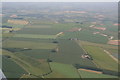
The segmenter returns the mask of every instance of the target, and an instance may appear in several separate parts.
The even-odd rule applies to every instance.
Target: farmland
[[[93,57],[95,62],[99,65],[100,68],[105,69],[116,71],[118,71],[118,63],[113,59],[111,59],[111,57],[107,55],[104,51],[105,47],[104,48],[98,47],[94,46],[96,45],[91,45],[91,46],[88,44],[84,44],[84,41],[82,44],[84,49],[85,49],[87,53],[88,53]],[[118,48],[116,47],[112,47],[108,46],[107,48]],[[96,49],[96,51],[93,51],[93,49]],[[106,59],[104,61],[103,63],[103,59]],[[101,56],[102,58],[102,59],[100,58]],[[92,43],[91,42],[91,44],[92,44]],[[97,55],[96,56],[96,54],[97,54]],[[103,65],[103,66],[102,67],[102,65]]]
[[[79,73],[78,75],[77,71],[72,65],[59,63],[53,62],[51,63],[50,64],[53,71],[54,73],[54,71],[58,72],[67,78],[80,78]],[[48,76],[49,76],[49,75],[48,74]]]
[[[3,67],[2,65],[3,69],[3,70],[5,73],[6,77],[10,77],[10,78],[14,77],[17,78],[23,76],[21,75],[28,73],[18,65],[13,61],[10,59],[4,56],[3,55],[2,61],[3,59],[3,65],[2,63]],[[6,66],[7,63],[8,66]],[[15,69],[12,68],[13,66],[14,68]],[[13,73],[13,74],[12,75],[12,73]]]
[[[81,57],[85,52],[81,49],[83,48],[80,48],[78,44],[77,44],[73,41],[64,40],[60,40],[58,44],[59,46],[59,51],[56,53],[50,54],[50,59],[51,59],[56,62],[56,61],[59,62],[65,63],[68,64],[74,64],[72,65],[77,64],[85,65],[89,66],[96,67],[90,60],[86,59],[82,59]],[[75,46],[70,46],[70,45],[74,45]]]
[[[109,41],[116,40],[118,36],[116,32],[117,28],[114,24],[117,22],[114,14],[107,14],[110,12],[115,12],[114,8],[110,10],[107,10],[108,8],[105,10],[101,9],[104,8],[99,4],[101,6],[100,10],[93,8],[91,4],[88,5],[91,9],[86,8],[83,4],[79,3],[62,3],[64,4],[58,3],[28,3],[27,5],[19,3],[3,3],[3,23],[0,28],[2,31],[2,57],[3,67],[2,71],[8,79],[11,78],[19,78],[19,80],[23,78],[77,78],[81,80],[84,78],[117,78],[118,74],[118,63],[119,65],[118,56],[118,45],[108,44]],[[16,6],[12,4],[16,4],[20,7],[14,7]],[[26,8],[22,7],[26,5]],[[10,4],[6,6],[5,4]],[[84,6],[80,8],[79,6]],[[103,11],[105,12],[99,12]],[[114,4],[109,4],[112,5]]]

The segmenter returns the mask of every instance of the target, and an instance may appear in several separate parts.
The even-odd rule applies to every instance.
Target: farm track
[[[106,50],[103,51],[106,53],[114,60],[118,63],[118,59],[116,58],[112,55],[111,54],[111,53]]]

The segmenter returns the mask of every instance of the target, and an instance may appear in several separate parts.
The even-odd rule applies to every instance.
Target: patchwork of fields
[[[56,78],[60,77],[69,78],[83,78],[90,77],[96,75],[96,77],[106,77],[110,78],[110,77],[114,78],[114,76],[109,76],[102,74],[93,73],[89,73],[85,71],[79,71],[77,66],[76,68],[76,64],[77,65],[81,66],[78,68],[90,68],[94,69],[99,68],[110,70],[117,71],[117,63],[113,60],[105,53],[98,47],[84,45],[83,42],[79,42],[78,39],[83,40],[92,41],[92,40],[94,37],[99,43],[104,43],[106,42],[102,42],[105,38],[101,38],[101,35],[100,38],[103,39],[103,40],[99,41],[99,38],[95,38],[99,35],[95,36],[90,36],[91,33],[84,33],[85,31],[80,32],[74,31],[76,32],[67,32],[68,29],[69,31],[72,27],[72,26],[67,28],[64,30],[62,35],[58,36],[55,35],[59,33],[62,31],[62,28],[58,29],[59,27],[55,30],[48,26],[46,27],[45,25],[41,27],[37,26],[33,27],[34,25],[30,26],[25,27],[27,28],[22,28],[19,30],[15,32],[11,33],[3,34],[3,39],[6,38],[3,43],[3,60],[4,62],[3,67],[3,71],[7,77],[12,77],[31,78],[29,77],[38,78],[44,77],[47,78]],[[20,71],[17,72],[15,76],[12,74],[12,70],[6,69],[8,67],[4,66],[7,64],[8,61],[10,63],[9,66],[18,68]],[[85,58],[82,57],[82,55],[86,54],[87,51],[94,59],[93,61],[89,59]],[[101,59],[101,57],[105,57],[106,56],[105,60],[107,61],[103,63],[103,59]],[[86,37],[84,37],[89,35],[91,38],[91,40]],[[96,53],[94,50],[95,48],[98,49]],[[101,44],[100,46],[106,47],[106,46]],[[110,46],[114,49],[117,49],[112,46]],[[79,46],[82,44],[84,46]],[[97,46],[98,46],[97,42],[96,45]],[[84,50],[83,48],[85,48],[85,52]],[[106,60],[107,57],[108,60]],[[91,74],[91,76],[88,75]],[[14,65],[16,66],[11,66]],[[64,67],[65,69],[62,68]],[[112,64],[111,62],[112,60]],[[97,62],[97,66],[96,64]]]
[[[74,11],[67,11],[67,12],[63,10],[62,12],[55,12],[48,14],[50,10],[44,10],[43,12],[39,12],[39,9],[38,11],[41,15],[35,13],[34,11],[32,12],[21,10],[17,12],[20,13],[14,17],[10,17],[14,12],[8,13],[10,14],[5,17],[4,18],[3,23],[1,28],[2,32],[2,50],[3,72],[7,78],[20,78],[19,80],[23,78],[77,78],[80,80],[84,80],[81,78],[117,78],[118,74],[118,67],[119,61],[115,61],[118,57],[117,52],[118,54],[118,47],[114,45],[110,45],[106,43],[112,38],[117,40],[116,34],[116,30],[111,27],[113,27],[112,23],[110,24],[105,23],[103,26],[102,21],[94,22],[95,18],[90,17],[90,19],[86,20],[84,20],[88,17],[83,17],[85,13],[87,16],[94,15],[92,14],[88,15],[87,12],[82,11],[82,13],[81,13]],[[111,52],[108,54],[105,51]],[[47,15],[44,15],[44,11],[45,13]],[[55,14],[54,18],[53,14]],[[115,59],[113,59],[114,56]]]

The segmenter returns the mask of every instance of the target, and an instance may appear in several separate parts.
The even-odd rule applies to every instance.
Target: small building
[[[93,60],[91,56],[88,54],[83,54],[82,57],[85,58],[90,59],[88,60]]]

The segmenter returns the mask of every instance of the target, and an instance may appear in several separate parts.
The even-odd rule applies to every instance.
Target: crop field
[[[64,78],[80,78],[79,73],[78,75],[77,69],[72,66],[73,65],[59,63],[53,62],[51,62],[50,65],[53,71],[54,72],[58,72],[58,73],[63,75]],[[49,77],[51,75],[53,74],[51,74],[46,77]]]
[[[74,64],[72,65],[77,64],[79,64],[84,66],[87,65],[85,66],[97,67],[93,64],[95,63],[91,63],[93,62],[88,59],[83,59],[81,56],[85,53],[79,45],[73,41],[69,40],[59,40],[58,43],[59,41],[58,46],[58,50],[59,48],[58,52],[52,54],[51,52],[50,57],[50,59],[56,62],[60,62],[68,64]]]
[[[22,28],[26,26],[22,24],[17,25],[19,24],[17,24],[5,23],[4,23],[1,25],[12,26],[14,28]]]
[[[34,28],[32,29],[38,28],[36,29],[43,28],[51,28],[52,26],[51,25],[43,24],[44,25],[38,24],[28,24],[30,25],[26,25],[25,28],[29,28],[31,29]]]
[[[21,52],[22,55],[25,55],[33,58],[40,59],[45,59],[49,58],[49,54],[51,54],[51,50],[49,49],[34,49],[30,50],[16,52],[19,54],[19,52]]]
[[[9,40],[21,41],[25,41],[25,42],[29,41],[32,42],[45,43],[53,43],[54,45],[53,41],[57,40],[55,39],[43,39],[31,38],[26,38],[14,37],[10,37]]]
[[[9,40],[7,42],[6,40],[3,44],[4,47],[11,48],[23,48],[24,50],[24,48],[37,49],[52,49],[56,47],[57,45],[53,43],[40,43],[38,44],[37,42],[23,41]]]
[[[92,35],[94,34],[90,31],[86,30],[82,30],[78,32],[72,32],[74,33],[68,32],[67,32],[62,36],[59,38],[63,39],[76,38],[80,40],[92,42],[99,43],[103,43],[101,44],[107,43],[108,39],[106,37],[96,34],[97,35]],[[93,42],[93,40],[94,40],[94,41]]]
[[[35,34],[48,35],[54,35],[60,32],[60,30],[53,28],[38,28],[40,29],[36,28],[24,28],[16,33],[21,34]]]
[[[27,38],[32,38],[45,39],[54,39],[58,36],[54,35],[38,35],[34,34],[36,35],[32,34],[16,34],[12,37],[14,37]]]
[[[109,70],[118,71],[118,63],[113,59],[106,53],[104,52],[104,48],[94,46],[94,45],[91,46],[86,44],[84,45],[85,44],[82,45],[83,47],[86,51],[88,53],[93,57],[93,59],[97,64],[100,68]],[[105,59],[104,61],[102,60]],[[95,50],[94,51],[94,49],[95,49]],[[102,58],[101,59],[101,57],[102,57]]]
[[[15,63],[12,59],[5,57],[7,56],[3,56],[2,59],[2,70],[3,70],[6,77],[13,78],[17,78],[23,76],[21,75],[28,73],[26,71],[17,64],[16,65],[16,61]],[[6,65],[7,63],[7,67]],[[14,67],[14,68],[13,69],[13,67]]]
[[[19,53],[12,53],[8,51],[4,51],[4,54],[11,57],[12,60],[16,62],[19,66],[20,67],[22,67],[27,73],[25,74],[31,73],[36,76],[42,77],[41,76],[41,74],[43,74],[50,71],[49,66],[46,60],[42,60],[42,63],[40,60],[27,56],[23,55]],[[18,76],[19,73],[20,72],[16,73]],[[13,77],[14,79],[14,74]],[[14,69],[14,66],[13,67]]]

